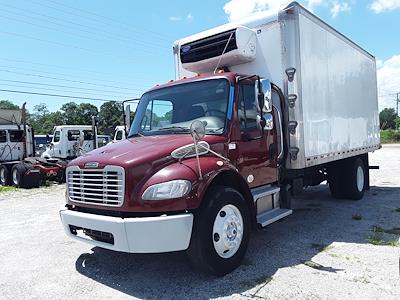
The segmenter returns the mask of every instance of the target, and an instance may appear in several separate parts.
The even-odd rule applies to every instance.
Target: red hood
[[[160,135],[132,138],[112,144],[103,147],[92,151],[72,161],[69,165],[77,165],[84,169],[84,164],[88,162],[99,162],[99,168],[102,168],[106,165],[115,165],[127,168],[135,166],[149,168],[158,160],[163,160],[168,157],[173,150],[182,146],[193,143],[192,137],[188,134],[173,134],[171,135]],[[211,145],[216,143],[225,141],[225,137],[219,136],[210,136],[205,136],[205,140]]]

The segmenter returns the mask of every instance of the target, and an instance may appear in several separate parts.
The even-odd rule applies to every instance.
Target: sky
[[[289,1],[273,0],[261,0],[143,1],[117,0],[0,0],[0,90],[7,90],[58,95],[58,97],[0,91],[0,100],[9,100],[19,105],[26,101],[29,110],[33,111],[35,105],[45,102],[51,111],[56,111],[66,102],[87,102],[99,106],[106,100],[120,100],[136,98],[154,85],[167,82],[175,77],[172,47],[174,41],[186,36],[245,17],[255,12],[278,7]],[[298,1],[326,22],[361,46],[376,57],[378,70],[378,89],[380,109],[387,107],[395,107],[395,93],[400,91],[400,0],[306,0]],[[79,100],[71,97],[89,98]]]

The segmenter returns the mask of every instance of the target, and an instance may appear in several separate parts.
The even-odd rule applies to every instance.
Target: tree
[[[64,119],[65,124],[72,125],[92,125],[92,116],[97,116],[98,112],[97,107],[89,103],[85,103],[77,104],[73,102],[70,102],[62,105],[61,109]]]
[[[34,112],[39,115],[43,117],[49,113],[49,111],[47,105],[45,103],[41,103],[39,104],[34,106]]]
[[[109,101],[111,102],[106,102],[100,106],[99,119],[99,132],[103,133],[106,129],[110,128],[114,129],[117,126],[123,124],[122,119],[122,106],[120,103]]]
[[[64,125],[64,120],[63,116],[61,112],[49,112],[47,105],[43,103],[39,104],[40,105],[35,105],[33,113],[29,116],[28,121],[34,129],[36,134],[52,134],[54,126],[60,125]]]
[[[12,101],[7,100],[0,100],[0,109],[16,109],[14,110],[21,109],[16,105],[11,102]]]
[[[396,114],[395,109],[391,108],[384,108],[379,114],[380,123],[380,127],[382,130],[389,129],[395,129],[396,127],[396,119],[397,115]]]

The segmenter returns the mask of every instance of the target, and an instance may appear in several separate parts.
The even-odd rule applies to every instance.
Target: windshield
[[[129,135],[132,136],[139,134],[146,135],[151,135],[177,133],[188,133],[191,123],[195,120],[205,121],[206,125],[206,133],[211,134],[220,134],[224,131],[226,120],[230,86],[229,81],[225,79],[212,79],[201,81],[188,83],[172,86],[149,92],[143,95],[139,103]]]

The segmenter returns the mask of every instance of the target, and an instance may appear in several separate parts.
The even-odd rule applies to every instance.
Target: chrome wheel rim
[[[4,184],[6,180],[5,177],[5,170],[6,169],[2,168],[0,170],[0,180],[2,184]]]
[[[14,184],[17,185],[18,185],[17,169],[14,169],[12,172],[12,179]]]
[[[229,204],[222,207],[216,216],[213,226],[213,231],[212,236],[214,248],[218,255],[223,258],[229,258],[233,256],[238,250],[241,244],[243,237],[243,219],[241,214],[239,210],[236,206]]]
[[[357,188],[360,193],[363,190],[364,186],[364,174],[363,170],[361,166],[358,166],[357,171]]]

